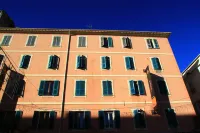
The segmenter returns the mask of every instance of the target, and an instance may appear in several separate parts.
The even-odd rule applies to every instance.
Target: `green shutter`
[[[80,81],[80,94],[81,96],[85,96],[85,81]]]
[[[53,89],[53,96],[58,96],[59,93],[60,81],[56,80],[55,82],[54,80]]]
[[[99,118],[99,127],[100,129],[104,129],[104,111],[100,111],[98,112]]]
[[[20,111],[16,111],[15,116],[15,123],[14,121],[15,125],[15,128],[17,128],[17,126],[18,126],[20,121],[22,117],[22,114],[23,112],[19,110]]]
[[[34,114],[32,120],[32,127],[35,129],[39,128],[38,127],[39,113],[39,111],[34,111]]]
[[[138,86],[139,94],[141,95],[145,95],[145,91],[144,84],[142,80],[138,80]]]
[[[49,114],[49,128],[52,129],[53,129],[54,125],[54,123],[56,116],[56,112],[54,111],[50,111]]]
[[[115,127],[119,129],[120,127],[120,111],[118,110],[116,110],[114,111],[115,115]]]
[[[52,54],[49,58],[48,68],[52,68],[53,61],[53,57]]]
[[[59,63],[59,57],[56,55],[54,55],[52,61],[52,68],[54,69],[58,69]]]
[[[155,70],[161,70],[161,66],[158,58],[154,57],[155,58],[151,58],[154,69]]]
[[[111,81],[107,81],[108,94],[108,95],[112,96],[110,95],[113,95],[112,88],[112,82]]]
[[[103,87],[103,94],[104,96],[108,95],[108,92],[107,81],[102,81]]]
[[[20,68],[23,68],[26,55],[23,55],[22,60],[21,58]]]
[[[127,47],[127,48],[131,48],[132,46],[131,39],[127,37],[126,39]]]
[[[126,46],[127,48],[126,38],[123,37],[122,40],[124,49]]]
[[[39,97],[40,96],[44,95],[45,83],[46,82],[42,80],[40,83],[39,91],[38,92]]]
[[[77,56],[77,69],[81,68],[81,56]]]
[[[131,66],[130,57],[125,57],[126,67],[127,69],[131,69]]]
[[[133,58],[131,57],[129,57],[131,68],[133,71],[135,69],[134,62]]]
[[[108,37],[108,45],[109,47],[113,47],[113,39],[110,37]]]
[[[147,39],[148,48],[153,48],[152,41],[151,39]]]
[[[102,69],[106,69],[107,68],[107,64],[106,57],[105,56],[100,58],[102,58]]]
[[[75,96],[80,96],[80,81],[76,81],[76,85]]]
[[[86,47],[86,37],[82,37],[82,47]]]
[[[88,129],[90,128],[91,122],[91,112],[89,111],[85,111],[85,128]]]
[[[158,41],[155,39],[153,39],[155,47],[155,48],[159,49]]]
[[[134,80],[130,80],[129,82],[131,95],[136,95],[136,91],[135,87]]]
[[[82,41],[83,37],[79,37],[79,40],[78,47],[82,47]]]
[[[137,108],[136,110],[133,111],[134,115],[134,118],[135,128],[139,128],[140,126],[140,120]]]
[[[101,47],[104,47],[105,46],[104,37],[101,37]]]
[[[31,56],[29,55],[24,55],[25,57],[23,62],[23,66],[22,67],[26,69],[28,68]]]
[[[106,56],[106,69],[110,69],[110,57]]]

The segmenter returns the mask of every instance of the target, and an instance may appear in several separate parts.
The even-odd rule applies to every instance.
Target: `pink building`
[[[170,32],[156,32],[95,30],[46,29],[7,28],[0,29],[1,47],[1,72],[2,78],[0,96],[1,94],[0,115],[1,120],[0,127],[1,131],[13,130],[16,132],[54,132],[58,133],[73,132],[130,132],[153,133],[191,132],[194,128],[193,119],[195,112],[190,99],[168,40]]]

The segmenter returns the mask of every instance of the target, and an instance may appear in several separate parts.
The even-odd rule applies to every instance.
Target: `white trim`
[[[166,80],[167,79],[160,80],[162,79],[157,79],[156,82],[156,86],[158,89],[160,96],[163,96],[160,91],[160,89],[158,85],[158,81],[165,81],[166,87],[167,87],[168,95],[165,96],[171,96],[171,94],[169,90],[168,84]]]
[[[77,48],[87,48],[88,46],[88,37],[83,35],[80,35],[76,37],[78,38],[77,41]],[[85,47],[79,47],[79,41],[80,37],[85,37]]]
[[[108,55],[104,56],[100,56],[100,70],[107,71],[112,70],[112,60],[111,56],[106,56]],[[110,59],[110,69],[103,69],[102,66],[102,57],[109,57]]]
[[[87,79],[75,79],[74,82],[74,93],[73,97],[87,97]],[[79,81],[85,81],[85,96],[77,96],[75,95],[76,91],[76,82]]]
[[[105,79],[103,80],[101,80],[101,87],[102,97],[114,97],[115,95],[114,91],[114,87],[113,80]],[[112,87],[112,95],[106,96],[103,95],[103,81],[111,81]]]
[[[161,62],[160,57],[152,56],[150,57],[149,58],[151,63],[152,69],[153,70],[156,72],[156,71],[160,71],[163,72],[164,70]],[[161,68],[161,70],[155,70],[153,65],[152,58],[158,58]]]
[[[32,35],[28,35],[26,40],[25,47],[35,47],[37,43],[36,44],[38,36],[39,35],[30,34]],[[27,46],[28,41],[30,36],[35,36],[36,38],[33,46]]]
[[[1,40],[0,45],[1,46],[5,47],[9,47],[11,42],[12,42],[13,36],[15,35],[9,34],[4,34]],[[5,36],[11,36],[11,38],[7,46],[6,45],[2,45],[3,40]]]
[[[136,65],[134,56],[123,56],[124,60],[124,66],[126,71],[136,71],[137,69],[136,70]],[[126,62],[125,57],[129,57],[133,58],[133,62],[134,68],[133,70],[130,70],[126,68]]]
[[[63,36],[59,35],[52,35],[51,46],[52,47],[56,48],[57,47],[62,47],[62,41],[63,37],[62,39]],[[53,43],[54,37],[60,37],[60,45],[58,46],[53,46]]]
[[[21,54],[20,59],[19,66],[18,64],[18,69],[21,70],[21,69],[24,70],[29,70],[30,69],[30,65],[32,60],[33,55],[31,54],[32,55],[28,54]],[[21,65],[22,58],[24,55],[28,55],[32,57],[30,58],[29,63],[27,69],[21,68],[20,67],[20,63]]]
[[[114,75],[94,75],[96,74],[92,75],[94,74],[88,75],[90,74],[86,75],[87,74],[82,75],[72,74],[68,74],[67,77],[82,77],[80,76],[85,77],[145,77],[147,76],[142,74],[140,75],[130,75],[132,74],[128,75],[116,75],[118,74]],[[182,78],[182,76],[180,75],[162,75],[163,77],[176,78]]]
[[[25,76],[30,77],[64,77],[66,75],[62,74],[25,74]]]
[[[146,112],[145,112],[144,108],[133,108],[135,109],[131,109],[131,113],[133,117],[134,127],[135,130],[147,130],[148,129],[147,126]],[[133,112],[135,110],[140,110],[140,109],[144,111],[144,116],[146,127],[146,128],[136,128],[136,124],[135,126],[136,123],[134,118],[135,116]]]

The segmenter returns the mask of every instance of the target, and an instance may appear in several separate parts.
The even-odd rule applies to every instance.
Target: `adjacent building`
[[[9,16],[4,10],[0,10],[0,28],[4,27],[8,27],[13,28],[15,27],[15,25],[13,21]]]
[[[3,131],[13,130],[17,132],[58,132],[62,133],[67,132],[143,132],[147,133],[152,132],[156,133],[165,132],[191,132],[194,128],[193,116],[195,116],[195,112],[178,66],[168,40],[170,32],[154,32],[132,31],[108,30],[87,30],[53,29],[4,28],[0,29],[1,47],[1,87],[0,94],[1,98],[0,109],[0,130]]]

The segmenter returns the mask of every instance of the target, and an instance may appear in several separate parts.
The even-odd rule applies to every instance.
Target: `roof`
[[[163,37],[168,38],[170,36],[171,32],[166,32],[148,31],[138,31],[120,30],[108,30],[90,29],[62,29],[44,28],[0,28],[0,33],[27,33],[48,34],[53,34],[51,33],[58,34],[69,34],[69,32],[70,30],[70,34],[76,35],[77,34],[82,35],[80,34],[86,35],[90,35],[88,34],[95,35],[122,35],[126,36],[130,35],[135,36],[154,37]]]
[[[182,73],[182,75],[186,75],[185,74],[188,70],[189,68],[190,70],[191,66],[193,66],[195,62],[199,59],[200,59],[200,53],[188,66]]]

